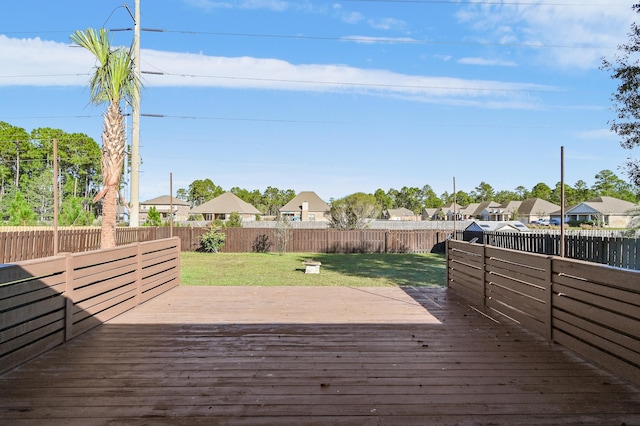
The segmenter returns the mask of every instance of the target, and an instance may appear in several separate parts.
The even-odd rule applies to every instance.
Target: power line
[[[501,47],[553,48],[572,49],[593,49],[608,48],[615,49],[615,46],[600,47],[594,46],[560,45],[528,43],[500,43],[480,42],[458,41],[443,41],[377,37],[355,36],[348,36],[334,37],[330,36],[269,34],[259,33],[238,33],[183,30],[175,30],[166,29],[156,32],[175,33],[187,35],[202,35],[236,37],[290,39],[329,41],[352,42],[365,44],[370,43],[398,44],[419,45],[463,45],[476,46]]]
[[[302,80],[247,77],[189,74],[177,74],[164,72],[160,74],[157,72],[152,72],[153,75],[163,75],[190,78],[203,78],[254,81],[303,84],[311,84],[341,86],[368,87],[414,89],[448,90],[465,91],[504,92],[552,92],[555,90],[547,89],[509,89],[505,88],[497,89],[492,89],[477,87],[436,86],[420,85],[407,85],[393,84],[371,83],[364,83],[329,81]],[[148,74],[143,71],[142,74]]]

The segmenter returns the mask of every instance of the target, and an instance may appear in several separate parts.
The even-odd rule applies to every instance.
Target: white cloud
[[[509,61],[496,60],[483,58],[471,57],[461,58],[461,59],[457,60],[457,63],[468,65],[493,66],[502,66],[513,67],[518,65],[515,62]]]
[[[533,3],[527,0],[516,0],[504,5],[479,3],[462,8],[457,14],[459,21],[471,27],[483,38],[503,43],[550,46],[535,51],[538,58],[553,66],[561,68],[592,68],[600,65],[600,58],[615,53],[616,46],[626,40],[626,35],[635,17],[631,9],[633,1],[625,0],[612,0],[599,4],[591,3],[587,4]]]
[[[401,30],[406,28],[407,24],[403,21],[398,19],[392,18],[384,18],[382,19],[368,19],[367,22],[372,28],[382,30]]]
[[[494,107],[533,108],[538,102],[530,92],[555,90],[549,87],[532,84],[402,74],[380,69],[364,69],[338,64],[294,64],[283,60],[247,57],[222,57],[142,49],[143,71],[162,71],[165,75],[143,75],[145,87],[199,87],[316,92],[351,93],[399,98],[411,101],[487,106]],[[94,64],[93,58],[84,48],[71,48],[68,44],[32,39],[15,39],[0,35],[0,86],[51,86],[86,85]]]
[[[362,44],[374,44],[378,43],[383,44],[406,43],[420,43],[416,40],[408,37],[382,37],[360,36],[347,36],[340,38],[345,41],[349,41]]]
[[[618,136],[608,128],[601,129],[589,130],[576,133],[574,136],[579,139],[592,140],[614,140],[618,138]]]

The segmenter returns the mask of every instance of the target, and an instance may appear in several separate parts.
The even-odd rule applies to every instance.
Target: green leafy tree
[[[377,218],[380,212],[380,208],[374,195],[360,192],[348,196],[338,200],[334,200],[331,204],[329,212],[330,220],[329,227],[340,229],[362,229],[366,228],[368,219]]]
[[[566,183],[564,187],[565,199],[565,207],[568,207],[576,205],[577,196],[574,188],[567,184]],[[561,205],[561,189],[562,187],[561,182],[558,182],[555,187],[551,192],[550,196],[551,197],[547,200],[555,204]]]
[[[490,201],[494,199],[495,192],[492,186],[483,181],[472,191],[471,195],[474,199],[475,202],[479,202]]]
[[[35,156],[35,149],[26,130],[8,123],[0,121],[0,195],[4,194],[7,183],[11,182],[16,188],[20,188],[20,179],[21,175],[26,174],[31,170],[39,168],[30,162]]]
[[[84,31],[76,31],[71,36],[71,40],[95,55],[96,67],[89,84],[91,102],[98,105],[107,103],[107,110],[104,115],[104,121],[102,137],[102,154],[101,161],[102,183],[103,187],[94,198],[95,203],[103,198],[101,229],[101,248],[115,247],[116,243],[115,235],[116,227],[117,197],[123,166],[125,152],[126,138],[124,119],[120,105],[123,100],[131,102],[141,85],[134,72],[133,53],[132,48],[112,48],[108,31],[104,29],[96,30],[90,28]]]
[[[39,220],[43,222],[49,222],[53,220],[54,201],[53,192],[53,171],[47,168],[42,170],[37,174],[34,173],[32,176],[23,176],[22,192],[26,201],[34,212]]]
[[[394,207],[393,206],[394,201],[393,199],[389,194],[382,189],[380,188],[374,192],[374,196],[378,204],[381,208],[381,210],[387,210]]]
[[[194,207],[202,204],[224,193],[224,190],[219,186],[215,184],[212,180],[207,178],[203,180],[195,180],[189,185],[188,194],[188,202]]]
[[[575,193],[576,195],[576,199],[577,203],[583,202],[588,200],[592,198],[592,192],[588,187],[585,181],[579,179],[574,186]],[[570,205],[572,204],[567,204]]]
[[[83,205],[84,199],[77,197],[68,197],[63,202],[61,208],[59,219],[59,224],[63,226],[88,226],[92,224],[95,218],[91,212],[85,209]]]
[[[281,190],[277,188],[268,186],[262,195],[260,205],[260,210],[267,215],[276,216],[279,214],[279,209],[295,197],[296,194],[294,190],[290,189],[286,190]]]
[[[225,225],[226,228],[241,228],[242,226],[242,219],[239,213],[237,212],[231,212],[230,216]]]
[[[11,226],[21,226],[34,225],[36,222],[36,215],[25,199],[21,192],[17,191],[15,194],[14,198],[8,207],[8,224]]]
[[[422,193],[423,204],[422,208],[441,208],[444,204],[441,199],[437,196],[435,192],[430,185],[424,185],[421,191]]]
[[[524,200],[528,198],[530,198],[530,193],[525,187],[520,185],[515,188],[515,193],[517,194],[518,200]]]
[[[510,201],[518,200],[520,199],[517,193],[513,192],[514,191],[503,190],[499,190],[501,191],[496,192],[493,198],[493,201],[497,201],[496,202],[501,204]]]
[[[546,184],[542,182],[540,182],[533,187],[531,191],[531,197],[534,198],[538,198],[549,201],[551,198],[551,188]]]
[[[424,205],[423,194],[419,188],[415,187],[409,187],[405,186],[398,191],[392,189],[389,194],[394,200],[394,208],[406,208],[417,214],[421,212]]]
[[[147,217],[145,224],[146,226],[150,226],[157,227],[162,225],[162,219],[160,214],[156,208],[155,206],[151,206],[148,212]]]
[[[183,201],[188,201],[188,197],[189,195],[187,190],[183,188],[181,188],[176,191],[176,198],[177,198]]]
[[[618,84],[616,91],[612,95],[613,108],[616,118],[609,122],[611,130],[621,137],[620,143],[623,148],[631,150],[640,146],[640,62],[638,55],[640,48],[640,26],[633,22],[629,33],[627,42],[618,46],[618,53],[612,61],[603,57],[601,69],[609,72],[613,80],[617,80]],[[628,174],[633,184],[640,187],[640,160],[629,159],[626,165]],[[633,4],[632,9],[635,13],[640,13],[640,4]]]
[[[72,197],[88,197],[96,193],[101,183],[100,168],[100,159],[101,155],[100,148],[97,142],[85,134],[77,133],[67,133],[59,129],[45,128],[38,128],[31,131],[31,137],[35,144],[42,153],[47,167],[51,167],[53,154],[53,138],[58,140],[58,165],[62,189],[61,198]]]

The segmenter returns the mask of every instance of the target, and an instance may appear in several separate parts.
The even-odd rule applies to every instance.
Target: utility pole
[[[132,136],[131,157],[131,205],[129,227],[139,227],[139,176],[140,156],[139,152],[140,136],[140,85],[134,93],[133,100]],[[134,58],[134,71],[136,79],[140,82],[140,0],[135,0],[134,21],[134,38],[133,42]]]

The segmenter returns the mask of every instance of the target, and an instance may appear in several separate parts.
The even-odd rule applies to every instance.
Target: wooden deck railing
[[[582,260],[628,269],[640,270],[640,238],[635,237],[616,237],[601,235],[589,235],[589,231],[573,231],[564,237],[564,249],[565,257],[573,259]],[[481,232],[457,231],[455,240],[469,241],[473,238],[477,238],[477,243],[486,244],[496,247],[547,255],[559,255],[561,243],[559,232],[512,233],[508,232]]]
[[[472,303],[511,320],[572,350],[584,358],[592,361],[636,384],[640,384],[640,272],[618,269],[587,262],[551,256],[540,255],[457,241],[449,241],[447,247],[447,281],[450,288],[460,293]]]
[[[0,373],[7,371],[19,364],[44,352],[178,285],[180,268],[180,241],[177,237],[119,247],[112,249],[74,254],[66,253],[58,256],[20,262],[0,267]]]

